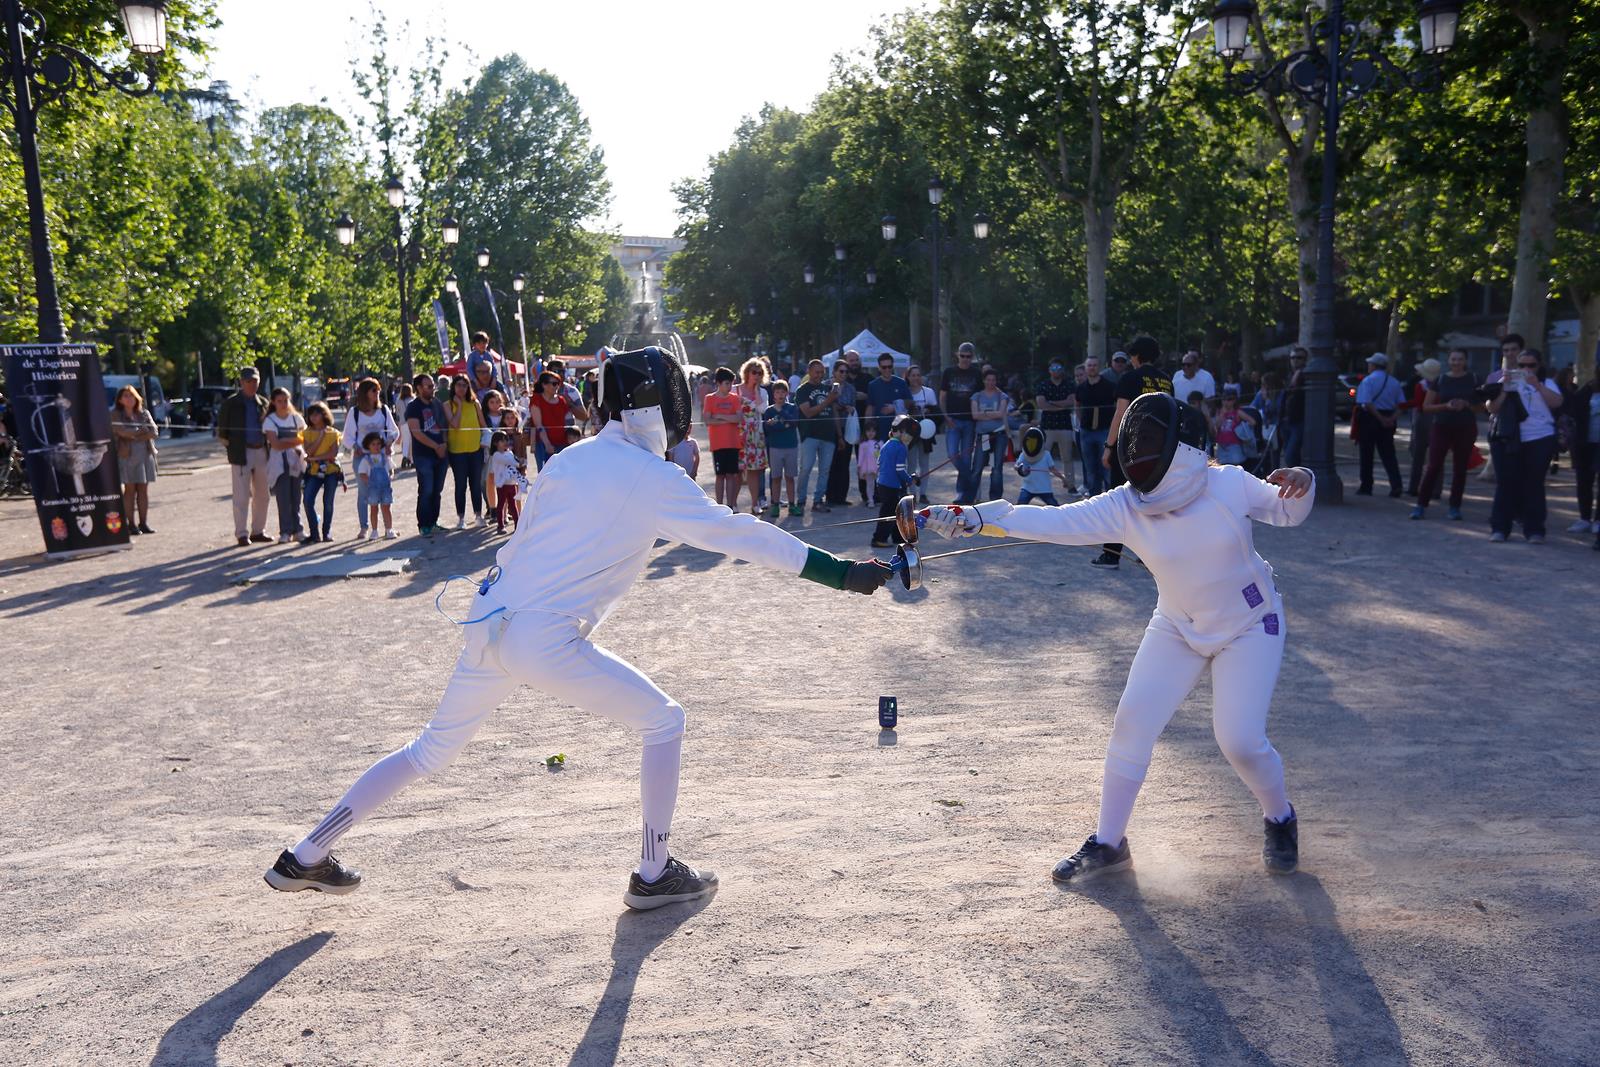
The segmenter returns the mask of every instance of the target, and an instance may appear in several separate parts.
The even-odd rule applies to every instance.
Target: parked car
[[[1363,376],[1359,374],[1339,374],[1336,378],[1338,385],[1334,390],[1333,402],[1335,418],[1350,421],[1353,417],[1357,387]]]
[[[192,395],[182,401],[187,418],[183,421],[194,433],[214,426],[218,409],[223,400],[235,390],[231,386],[201,386],[196,389]]]

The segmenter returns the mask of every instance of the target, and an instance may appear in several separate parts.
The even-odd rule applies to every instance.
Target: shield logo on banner
[[[109,532],[114,534],[120,532],[122,525],[122,520],[119,512],[111,511],[106,515],[106,526]]]
[[[91,534],[93,527],[93,520],[91,515],[81,515],[76,518],[76,524],[82,535],[87,536]]]

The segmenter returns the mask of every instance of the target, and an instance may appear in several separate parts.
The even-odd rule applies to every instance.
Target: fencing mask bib
[[[656,346],[637,350],[612,354],[604,361],[599,378],[598,406],[607,412],[608,420],[620,421],[625,438],[638,446],[661,457],[689,435],[692,415],[692,403],[684,369],[674,354]]]
[[[1136,397],[1127,408],[1117,434],[1116,448],[1123,475],[1134,489],[1146,494],[1154,492],[1171,466],[1180,443],[1202,450],[1205,443],[1206,427],[1204,418],[1197,410],[1165,393],[1148,393]]]

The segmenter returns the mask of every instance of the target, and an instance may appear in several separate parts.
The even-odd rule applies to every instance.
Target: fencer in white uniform
[[[560,452],[529,485],[522,519],[472,603],[462,652],[432,720],[411,742],[375,763],[298,845],[284,851],[265,879],[277,890],[346,893],[358,888],[360,876],[329,853],[337,839],[411,782],[443,769],[456,757],[487,717],[519,684],[629,726],[643,741],[641,857],[623,899],[632,908],[645,909],[708,895],[718,884],[715,874],[694,870],[671,855],[668,840],[677,794],[685,710],[639,670],[591,642],[590,636],[641,573],[658,538],[716,551],[838,588],[871,595],[892,573],[881,562],[840,560],[767,523],[716,504],[665,453],[690,430],[691,399],[683,369],[672,354],[653,348],[610,356],[602,372],[600,404],[611,416],[601,432]]]
[[[1132,664],[1107,748],[1098,826],[1079,851],[1057,863],[1052,876],[1062,882],[1129,867],[1132,856],[1124,834],[1158,737],[1209,663],[1214,693],[1213,726],[1218,746],[1260,804],[1265,822],[1264,863],[1274,873],[1292,873],[1298,862],[1298,823],[1286,793],[1281,757],[1266,738],[1266,719],[1282,658],[1287,622],[1271,568],[1254,549],[1251,521],[1292,527],[1306,520],[1313,503],[1313,474],[1305,468],[1279,469],[1263,480],[1238,467],[1212,465],[1202,450],[1206,429],[1201,414],[1165,394],[1146,394],[1129,405],[1117,443],[1128,484],[1086,500],[1059,507],[1019,507],[1000,501],[965,507],[947,506],[928,510],[926,527],[945,536],[1013,536],[1068,545],[1127,543],[1155,577],[1159,599]]]

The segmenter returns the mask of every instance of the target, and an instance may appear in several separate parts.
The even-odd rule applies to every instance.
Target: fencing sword
[[[1000,544],[973,546],[927,556],[922,555],[919,548],[919,536],[927,521],[924,509],[919,509],[915,497],[907,495],[898,500],[893,520],[902,540],[888,563],[891,571],[899,577],[902,585],[907,591],[919,588],[923,585],[922,563],[984,551],[1054,543],[1035,540],[1008,540]],[[986,523],[977,532],[985,536],[1007,539],[1012,535],[1002,527]],[[883,522],[879,517],[811,528],[821,529]],[[1148,572],[1148,566],[1124,550],[1123,556],[1132,560]]]

